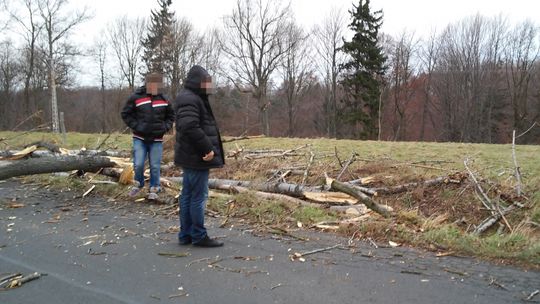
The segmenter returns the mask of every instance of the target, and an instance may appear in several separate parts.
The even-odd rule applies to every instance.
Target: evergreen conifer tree
[[[349,11],[352,20],[348,27],[353,31],[354,35],[350,41],[344,41],[342,51],[350,56],[349,61],[341,65],[343,76],[341,83],[346,94],[342,100],[341,118],[344,123],[352,125],[355,138],[372,139],[377,138],[378,128],[377,122],[379,107],[382,77],[386,69],[385,64],[386,58],[379,43],[379,31],[382,24],[383,14],[381,10],[373,12],[370,11],[370,0],[360,0],[358,5],[353,5],[353,9]]]
[[[172,32],[174,20],[174,12],[170,12],[170,5],[172,4],[172,0],[158,0],[159,10],[151,10],[151,17],[146,36],[142,41],[142,45],[144,49],[143,59],[145,71],[143,71],[143,75],[149,72],[166,73],[167,66],[170,66],[170,61]]]

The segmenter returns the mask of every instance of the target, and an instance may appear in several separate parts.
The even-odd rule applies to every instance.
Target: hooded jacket
[[[160,94],[153,96],[146,92],[146,86],[141,86],[128,99],[121,113],[122,118],[126,125],[132,129],[133,137],[147,141],[162,141],[165,133],[171,129],[174,122],[174,111],[171,105],[165,97]]]
[[[210,76],[204,68],[196,65],[191,68],[184,83],[184,88],[177,96],[174,103],[174,110],[176,114],[176,137],[174,162],[178,166],[194,169],[205,169],[218,168],[224,166],[224,154],[219,129],[208,100],[208,95],[201,87],[201,83]],[[201,159],[211,151],[214,151],[214,158],[208,162]]]

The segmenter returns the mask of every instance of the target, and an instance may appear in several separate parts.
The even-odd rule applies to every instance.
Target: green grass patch
[[[16,149],[38,141],[44,141],[53,143],[61,147],[69,149],[79,149],[84,148],[89,149],[93,149],[100,145],[106,138],[109,134],[94,134],[70,132],[66,134],[66,138],[65,143],[61,134],[57,134],[48,132],[32,132],[28,133],[22,132],[0,131],[0,138],[4,139],[0,144],[0,149]],[[130,134],[123,134],[113,133],[107,140],[104,147],[121,150],[127,150],[131,149],[132,143],[132,138]]]
[[[446,247],[451,250],[468,255],[499,259],[515,260],[521,262],[540,265],[540,244],[538,240],[519,232],[501,235],[495,234],[485,237],[478,237],[461,231],[456,227],[452,225],[445,225],[440,227],[432,229],[422,235],[422,239],[427,242],[440,246]]]
[[[319,208],[306,206],[307,207],[302,207],[298,208],[293,212],[291,216],[304,224],[313,224],[318,222],[327,221],[332,221],[337,219],[337,215],[333,212],[330,212]]]

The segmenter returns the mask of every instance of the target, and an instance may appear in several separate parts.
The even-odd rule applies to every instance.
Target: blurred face
[[[152,95],[158,95],[159,91],[163,88],[163,83],[161,82],[149,82],[146,84],[147,90],[147,92],[151,94]]]
[[[214,87],[212,82],[212,78],[210,77],[207,78],[201,82],[201,88],[206,94],[210,95],[214,93]]]

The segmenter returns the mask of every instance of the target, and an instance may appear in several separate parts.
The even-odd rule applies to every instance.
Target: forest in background
[[[77,24],[93,21],[86,10],[67,11],[67,0],[12,0],[9,5],[3,0],[5,23],[3,32],[9,31],[19,34],[16,40],[7,35],[0,42],[0,130],[55,129],[54,111],[63,112],[66,130],[89,133],[121,131],[125,128],[119,114],[125,101],[147,71],[158,70],[165,74],[167,81],[166,94],[173,99],[190,67],[195,64],[203,65],[214,75],[218,90],[211,100],[222,132],[230,136],[263,134],[275,137],[317,137],[414,141],[509,143],[514,130],[519,134],[530,130],[518,140],[520,144],[539,144],[540,138],[540,66],[538,59],[540,47],[540,32],[537,24],[529,19],[512,25],[503,17],[469,16],[427,37],[420,37],[406,31],[396,37],[377,31],[384,20],[384,12],[371,10],[368,0],[352,5],[349,12],[333,11],[314,28],[303,28],[295,22],[290,6],[285,2],[240,0],[225,14],[222,27],[200,32],[183,17],[170,10],[171,0],[156,0],[156,8],[148,19],[121,17],[106,25],[90,49],[81,49],[69,38],[77,34]],[[81,86],[76,82],[81,69],[95,70],[96,86]],[[379,53],[380,66],[369,71],[363,56],[372,52]],[[81,56],[94,62],[92,66],[79,66]],[[355,37],[345,39],[349,30]]]

